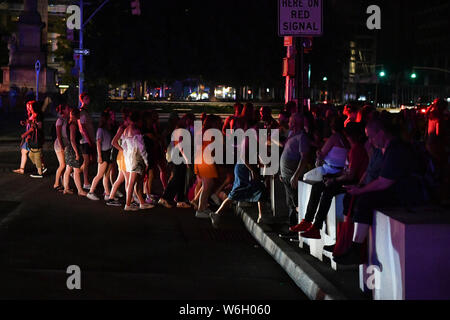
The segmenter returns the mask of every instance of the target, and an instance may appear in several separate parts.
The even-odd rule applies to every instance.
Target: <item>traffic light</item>
[[[379,76],[381,77],[385,77],[386,75],[385,70],[384,72],[383,70],[379,72]]]
[[[133,15],[139,15],[141,14],[140,5],[140,1],[138,0],[132,0],[131,3],[131,9],[132,9],[131,11]]]
[[[417,78],[417,74],[414,72],[412,72],[410,76],[411,79],[416,79]]]

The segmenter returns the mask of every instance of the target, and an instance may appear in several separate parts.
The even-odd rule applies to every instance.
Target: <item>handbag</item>
[[[322,167],[317,167],[307,172],[303,175],[303,180],[306,181],[319,182],[323,180],[323,172]]]

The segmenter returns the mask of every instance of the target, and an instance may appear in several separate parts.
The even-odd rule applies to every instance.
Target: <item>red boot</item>
[[[304,218],[298,225],[291,227],[288,229],[292,232],[302,232],[308,230],[312,225],[312,223],[307,221]]]
[[[307,231],[300,233],[300,236],[305,238],[316,239],[321,239],[320,231],[321,230],[317,229],[313,224]]]

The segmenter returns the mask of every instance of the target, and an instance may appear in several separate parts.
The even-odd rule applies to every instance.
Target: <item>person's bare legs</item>
[[[214,186],[214,179],[212,178],[202,178],[202,190],[200,194],[198,209],[198,211],[203,211],[207,209],[208,205],[208,200]]]
[[[154,178],[154,169],[152,168],[153,169],[149,169],[148,172],[147,180],[145,184],[145,193],[148,195],[150,195],[152,191],[152,186]]]
[[[143,197],[143,178],[141,175],[137,174],[136,176],[136,180],[135,187],[134,189],[137,196],[140,204],[145,204],[145,200]]]
[[[110,185],[112,186],[117,178],[116,175],[118,174],[118,170],[117,165],[116,163],[111,163],[109,167],[109,172],[107,173],[110,181]]]
[[[197,176],[197,180],[196,185],[194,189],[194,198],[190,201],[191,205],[193,205],[196,210],[198,209],[198,205],[199,199],[202,189],[202,182],[200,178],[200,177]]]
[[[72,167],[68,165],[67,165],[65,170],[63,180],[64,190],[64,194],[70,193],[69,186],[70,179],[70,175],[72,171]]]
[[[215,212],[217,215],[221,215],[224,211],[230,207],[232,203],[232,200],[228,198],[226,198],[222,203],[218,210]]]
[[[28,157],[28,155],[29,151],[25,149],[21,149],[21,161],[20,168],[25,168]]]
[[[92,182],[91,187],[89,193],[94,193],[97,186],[100,181],[105,175],[106,169],[107,171],[108,164],[105,160],[104,162],[98,164],[98,167],[97,174],[94,178]]]
[[[196,184],[200,184],[201,186],[198,191],[195,195],[193,199],[190,202],[193,207],[197,210],[198,209],[199,201],[200,196],[203,189],[201,181],[200,181]]]
[[[263,212],[265,209],[264,216],[267,218],[273,218],[273,215],[272,210],[270,207],[270,203],[268,202],[263,202],[259,201],[258,204],[258,221],[262,219],[263,217]]]
[[[198,200],[197,195],[199,196],[199,194],[201,190],[202,186],[202,182],[200,178],[201,177],[197,177],[197,183],[195,187],[194,192],[196,200]]]
[[[137,173],[136,172],[133,172],[129,173],[129,178],[125,180],[128,180],[128,183],[126,189],[126,206],[130,206],[132,202],[133,197],[134,187],[136,180]]]
[[[73,175],[76,187],[77,187],[79,197],[80,196],[86,196],[87,194],[83,189],[82,187],[80,174],[81,172],[80,168],[73,168],[74,172],[74,174]]]
[[[120,186],[125,180],[125,175],[123,171],[119,171],[119,173],[116,180],[113,185],[110,194],[110,199],[114,199],[117,191]]]
[[[160,172],[160,180],[162,184],[164,190],[165,189],[166,189],[168,183],[167,172],[167,166],[166,161],[165,163],[163,159],[158,166],[158,168]]]
[[[128,188],[128,186],[130,179],[130,172],[125,171],[124,173],[125,185],[125,190],[129,189]]]
[[[83,154],[83,163],[80,169],[83,173],[83,181],[84,185],[89,185],[89,179],[88,174],[90,162],[90,155],[88,154]]]
[[[12,171],[16,173],[23,174],[24,172],[24,171],[28,157],[28,155],[29,151],[25,149],[21,149],[21,157],[20,168]]]
[[[56,188],[60,186],[60,180],[63,172],[65,168],[65,162],[64,151],[59,151],[61,152],[56,152],[57,157],[59,164],[59,166],[56,172],[54,184],[54,188]]]
[[[110,176],[111,166],[108,162],[107,164],[107,167],[103,176],[103,183],[104,191],[105,195],[110,196],[110,182],[109,178]]]

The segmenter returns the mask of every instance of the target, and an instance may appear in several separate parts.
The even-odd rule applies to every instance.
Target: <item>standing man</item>
[[[95,150],[95,139],[93,122],[88,110],[88,106],[90,102],[90,98],[86,92],[81,93],[79,98],[81,102],[80,113],[80,118],[78,121],[79,129],[82,137],[80,140],[80,147],[83,158],[83,163],[80,168],[83,173],[83,189],[89,190],[91,186],[88,175],[89,167],[90,163],[93,158]]]
[[[298,225],[298,216],[297,212],[298,200],[298,181],[301,180],[306,170],[310,151],[310,142],[304,130],[304,117],[299,113],[295,113],[290,116],[289,124],[290,134],[285,144],[280,160],[280,178],[284,185],[286,194],[286,199],[289,209],[289,216],[290,232],[298,232],[291,227]]]

